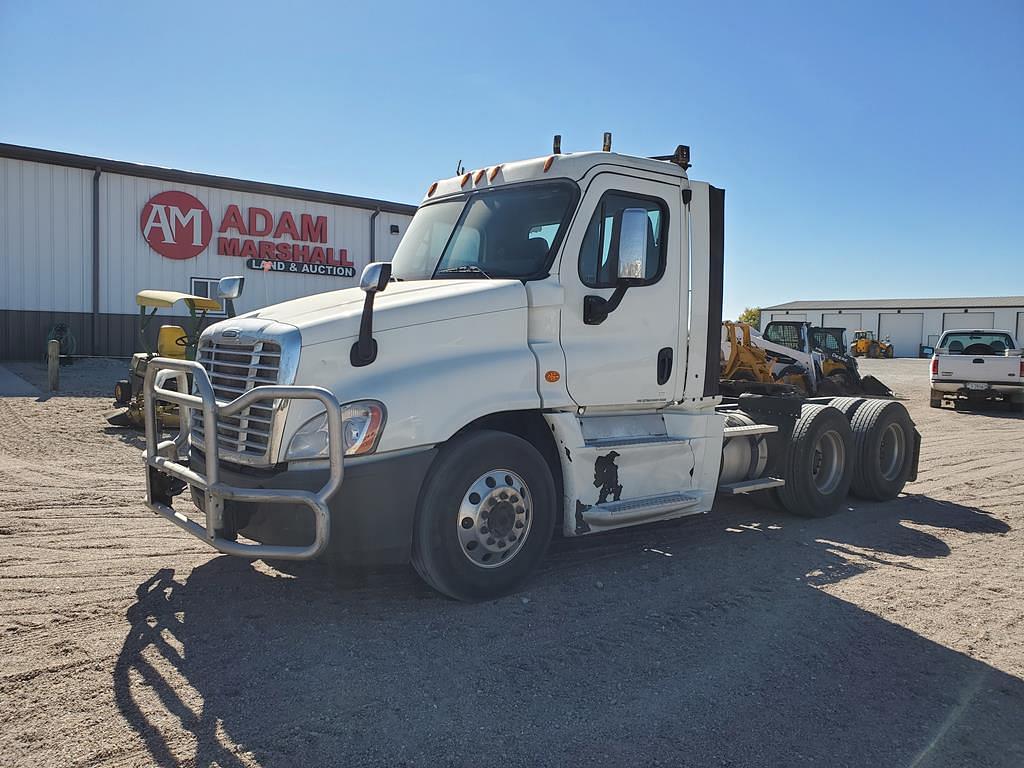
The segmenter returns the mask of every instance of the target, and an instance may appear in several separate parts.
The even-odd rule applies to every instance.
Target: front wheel
[[[429,471],[418,508],[412,552],[413,566],[426,582],[447,596],[466,601],[494,598],[514,590],[528,578],[544,556],[552,536],[557,510],[554,482],[546,461],[528,441],[502,432],[482,430],[457,437],[444,446]]]

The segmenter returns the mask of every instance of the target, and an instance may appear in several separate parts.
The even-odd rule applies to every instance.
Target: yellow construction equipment
[[[854,331],[854,340],[850,346],[850,354],[855,357],[882,358],[893,358],[895,349],[889,340],[877,340],[873,331],[863,329]]]
[[[114,388],[115,410],[107,413],[107,421],[115,426],[131,426],[142,428],[144,421],[144,409],[143,384],[149,360],[155,357],[193,360],[208,312],[219,312],[222,306],[219,299],[171,291],[147,289],[137,293],[136,302],[139,307],[139,339],[144,351],[135,353],[129,365],[128,378],[118,381]],[[189,315],[187,329],[180,325],[163,325],[158,329],[156,351],[149,346],[147,331],[158,310],[174,308],[179,302],[187,308]],[[233,300],[239,296],[244,284],[244,277],[228,277],[220,279],[217,291],[219,298],[224,300],[227,317],[235,315]],[[178,423],[178,409],[174,404],[158,403],[157,416],[161,424],[173,425]],[[170,388],[175,388],[175,381],[169,381]]]

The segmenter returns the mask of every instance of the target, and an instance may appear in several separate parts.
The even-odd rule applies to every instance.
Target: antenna
[[[603,136],[603,144],[602,151],[607,152],[611,152],[612,142],[612,134],[609,132],[605,132]]]
[[[457,176],[462,175],[465,171],[464,167],[462,166],[461,159],[457,162],[456,174],[455,175]]]
[[[561,154],[561,134],[556,134],[553,138],[553,143],[552,154]]]

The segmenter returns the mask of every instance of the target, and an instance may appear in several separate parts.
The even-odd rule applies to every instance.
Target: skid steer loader
[[[777,344],[789,349],[800,364],[811,369],[809,377],[812,383],[810,395],[868,395],[886,397],[892,396],[894,392],[873,376],[861,376],[856,360],[846,352],[845,329],[816,327],[802,321],[772,321],[764,328],[763,337],[768,344]]]

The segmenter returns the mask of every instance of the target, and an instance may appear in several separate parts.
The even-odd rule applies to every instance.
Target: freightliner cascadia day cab
[[[154,358],[146,377],[147,506],[227,554],[266,559],[308,559],[326,555],[358,566],[411,561],[426,582],[455,599],[483,599],[513,591],[537,567],[556,531],[570,538],[712,510],[716,495],[768,491],[792,514],[817,517],[837,511],[850,491],[865,499],[892,499],[916,473],[920,438],[903,405],[890,400],[744,395],[730,401],[718,395],[724,234],[724,191],[687,177],[689,148],[655,159],[602,151],[562,154],[557,146],[549,156],[491,166],[431,184],[392,262],[367,265],[360,286],[289,301],[212,325],[201,336],[196,362]],[[182,407],[181,432],[164,441],[153,411],[160,400]]]

